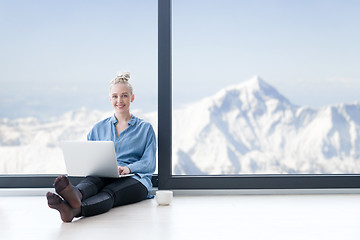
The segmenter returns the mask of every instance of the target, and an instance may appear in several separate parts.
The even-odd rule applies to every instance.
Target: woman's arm
[[[146,137],[146,143],[145,150],[141,158],[137,161],[126,166],[129,168],[129,169],[131,173],[148,174],[153,174],[155,170],[156,166],[156,141],[155,134],[152,127],[150,127],[148,133]]]

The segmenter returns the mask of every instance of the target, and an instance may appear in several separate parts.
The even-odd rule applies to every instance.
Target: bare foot
[[[81,200],[82,196],[79,190],[73,187],[70,183],[68,179],[65,175],[64,175],[57,177],[54,183],[54,186],[56,191],[63,199],[67,201],[72,208],[80,208],[81,206]]]
[[[50,208],[58,210],[61,216],[62,221],[65,222],[71,222],[75,216],[71,207],[57,195],[53,193],[48,192],[46,195],[48,201],[48,205]]]

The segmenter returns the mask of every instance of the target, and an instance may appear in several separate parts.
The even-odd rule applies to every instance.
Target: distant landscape
[[[258,174],[267,173],[298,174],[348,174],[360,172],[360,105],[341,103],[320,108],[313,108],[294,105],[274,88],[259,77],[256,76],[246,81],[223,89],[217,93],[173,112],[173,174]],[[37,173],[67,173],[59,146],[59,142],[65,140],[86,140],[87,133],[95,123],[111,115],[113,113],[82,108],[45,121],[34,118],[0,119],[0,174]],[[134,110],[133,114],[152,123],[157,133],[157,112],[146,113]]]

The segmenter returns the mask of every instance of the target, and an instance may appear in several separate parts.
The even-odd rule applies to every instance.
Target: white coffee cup
[[[173,196],[173,192],[169,190],[159,190],[157,191],[156,192],[156,200],[159,205],[168,205],[172,202]]]

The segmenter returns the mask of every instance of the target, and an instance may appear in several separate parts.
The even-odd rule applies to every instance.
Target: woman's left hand
[[[124,167],[122,166],[118,166],[119,174],[122,175],[129,174],[131,172],[129,168],[125,166]]]

